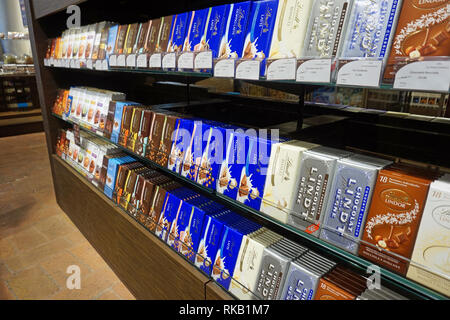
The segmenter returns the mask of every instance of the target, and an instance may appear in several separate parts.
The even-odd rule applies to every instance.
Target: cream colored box
[[[282,222],[287,223],[288,214],[293,208],[296,198],[296,188],[300,173],[300,165],[303,152],[318,146],[318,145],[311,143],[296,140],[292,140],[287,142],[272,145],[270,160],[266,178],[263,200],[261,207],[261,211]]]
[[[299,58],[302,52],[311,10],[314,0],[280,0],[278,6],[277,15],[275,23],[275,27],[273,32],[269,59],[292,58]]]
[[[409,268],[407,273],[407,277],[450,297],[450,184],[448,176],[431,184],[415,244]]]

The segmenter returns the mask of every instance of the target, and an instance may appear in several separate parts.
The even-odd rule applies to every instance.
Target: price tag
[[[285,59],[267,60],[267,80],[294,80],[296,72],[296,58],[288,58],[290,59]]]
[[[61,67],[61,60],[57,59],[55,59],[55,66],[57,67]]]
[[[450,60],[442,60],[440,61],[437,60],[433,61],[419,61],[408,64],[398,70],[395,77],[393,88],[397,89],[422,90],[431,91],[448,92],[450,83]]]
[[[115,55],[110,55],[109,58],[109,66],[113,67],[117,66],[117,56]]]
[[[88,59],[87,61],[86,59],[86,67],[89,69],[93,69],[93,61],[92,59]]]
[[[337,85],[349,85],[360,86],[377,87],[379,86],[380,78],[382,67],[382,60],[360,60],[339,60],[339,69],[337,79]]]
[[[132,68],[136,67],[136,54],[129,54],[126,58],[126,66],[128,67],[132,67]]]
[[[109,70],[108,61],[109,60],[106,59],[102,60],[101,69],[101,70],[105,71]]]
[[[182,52],[178,57],[178,61],[177,66],[178,64],[178,69],[193,69],[194,65],[194,53],[192,52]]]
[[[202,51],[204,52],[200,52],[196,53],[194,60],[194,68],[197,69],[212,69],[213,60],[212,55],[212,51]]]
[[[176,67],[176,53],[172,52],[170,53],[166,53],[162,58],[162,67],[163,69],[174,68]]]
[[[215,61],[214,68],[214,77],[226,77],[230,78],[235,76],[235,59],[222,59]]]
[[[329,83],[331,80],[331,71],[332,59],[316,59],[306,60],[300,59],[297,63],[297,68],[296,81],[299,82]]]
[[[116,66],[119,67],[125,67],[126,65],[126,55],[124,54],[122,54],[117,56],[117,62]]]
[[[49,64],[48,59],[44,58],[44,66],[48,66]]]
[[[93,66],[95,70],[100,70],[101,68],[102,61],[98,59],[96,60],[95,61]]]
[[[156,54],[152,54],[149,59],[149,67],[152,68],[161,68],[162,64],[162,58],[161,53],[154,53]]]
[[[80,59],[79,62],[80,68],[86,68],[86,59]]]
[[[70,68],[70,59],[66,59],[65,62],[65,66],[66,68]]]
[[[236,76],[235,74],[236,79],[255,80],[259,80],[260,70],[260,66],[261,64],[259,60],[238,60],[236,64]]]
[[[139,68],[146,68],[148,67],[148,63],[147,54],[141,54],[137,56],[136,61],[136,66]]]

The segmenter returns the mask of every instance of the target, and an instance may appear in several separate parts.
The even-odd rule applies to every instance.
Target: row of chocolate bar
[[[113,145],[81,131],[78,145],[71,130],[61,131],[58,139],[57,154],[88,177],[95,171],[89,165],[96,153],[93,149],[111,148],[111,152],[105,153],[104,160],[97,158],[106,172],[105,193],[121,207],[176,251],[183,255],[193,264],[238,298],[243,299],[323,300],[386,299],[406,299],[400,295],[384,287],[369,289],[367,279],[348,269],[254,222],[243,217],[221,205],[175,182],[168,177],[147,167],[132,157],[126,155]],[[101,178],[94,176],[97,186],[101,187]]]
[[[159,18],[144,22],[120,25],[108,22],[102,22],[91,25],[64,31],[62,36],[51,41],[47,53],[47,58],[64,59],[104,59],[113,54],[132,54],[162,52],[200,51],[211,50],[213,58],[222,58],[267,59],[316,57],[325,58],[333,57],[352,58],[362,57],[377,58],[390,58],[384,77],[385,81],[392,81],[395,73],[394,67],[399,57],[416,58],[427,56],[450,56],[450,26],[447,0],[426,1],[418,0],[407,1],[397,0],[334,0],[263,0],[242,2],[207,8]],[[262,76],[266,68],[261,68]]]
[[[442,182],[450,178],[435,172],[424,172],[414,167],[395,164],[387,160],[376,158],[296,140],[275,139],[269,135],[263,136],[260,132],[217,122],[169,112],[158,111],[125,102],[110,101],[109,119],[106,126],[113,130],[102,132],[104,136],[140,155],[187,178],[276,219],[352,253],[363,257],[391,270],[410,277],[448,295],[450,286],[448,261],[443,255],[450,254],[450,238],[446,213],[450,208],[450,186]],[[433,203],[433,184],[435,180],[445,186],[439,216]],[[435,222],[431,232],[439,237],[431,236],[429,222]],[[420,275],[407,268],[421,270]],[[59,108],[73,110],[71,106]],[[428,247],[422,247],[424,242],[428,243]]]

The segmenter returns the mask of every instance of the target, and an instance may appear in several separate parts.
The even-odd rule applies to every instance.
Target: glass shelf
[[[243,212],[256,216],[273,225],[275,225],[292,234],[298,236],[310,244],[312,244],[327,254],[352,265],[363,272],[370,266],[375,264],[373,263],[324,241],[318,238],[279,221],[259,211],[249,207],[241,203],[202,185],[162,166],[142,156],[138,155],[132,151],[120,145],[115,143],[103,136],[82,125],[52,113],[53,116],[73,125],[79,125],[80,129],[102,139],[107,142],[115,145],[123,151],[149,166],[158,169],[176,180],[187,184],[197,191],[209,196],[216,200],[231,207],[231,209]],[[380,270],[382,279],[395,287],[401,286],[401,288],[412,295],[423,299],[442,300],[449,300],[446,296],[442,295],[400,275],[386,269],[378,265]]]
[[[339,85],[333,82],[328,83],[306,82],[298,82],[294,80],[268,80],[263,76],[258,80],[235,79],[237,80],[253,83],[258,85],[272,87],[276,89],[283,90],[283,87],[290,90],[287,92],[291,92],[293,88],[297,90],[302,86],[317,87],[332,87],[355,88],[379,90],[383,90],[425,92],[448,94],[450,90],[446,92],[414,89],[394,89],[392,84],[381,84],[377,87],[367,86]],[[125,67],[121,68],[113,68],[106,70],[101,70],[85,68],[71,68],[65,67],[47,66],[47,68],[82,71],[99,72],[103,72],[145,74],[151,76],[168,77],[177,79],[181,82],[195,82],[200,80],[198,79],[215,78],[211,72],[178,71],[171,71],[150,69],[128,68]],[[189,78],[191,81],[183,81],[183,78]],[[221,78],[224,79],[233,79],[235,78]]]

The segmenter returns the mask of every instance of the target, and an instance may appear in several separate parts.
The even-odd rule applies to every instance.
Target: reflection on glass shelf
[[[368,267],[372,266],[372,263],[351,253],[337,247],[319,238],[297,229],[287,224],[281,222],[257,210],[255,210],[241,203],[202,185],[195,182],[172,171],[167,168],[148,159],[149,148],[144,154],[144,156],[136,154],[119,143],[117,146],[140,161],[168,174],[172,177],[189,185],[193,186],[195,190],[199,190],[206,194],[213,195],[215,199],[219,199],[224,203],[228,205],[233,209],[249,213],[259,217],[295,234],[313,243],[323,250],[329,255],[348,262],[358,267],[361,271],[365,272]],[[382,268],[381,273],[384,279],[395,285],[400,284],[415,295],[418,292],[425,297],[435,299],[439,299],[443,298],[441,295],[425,288],[418,284],[400,275]],[[89,132],[109,143],[112,141],[99,135],[88,127],[81,125],[82,130]],[[374,247],[375,250],[382,250],[382,248]],[[287,209],[286,214],[291,213]],[[67,120],[65,120],[70,123],[74,123]],[[56,115],[57,118],[62,118]],[[160,150],[155,151],[160,152]]]

